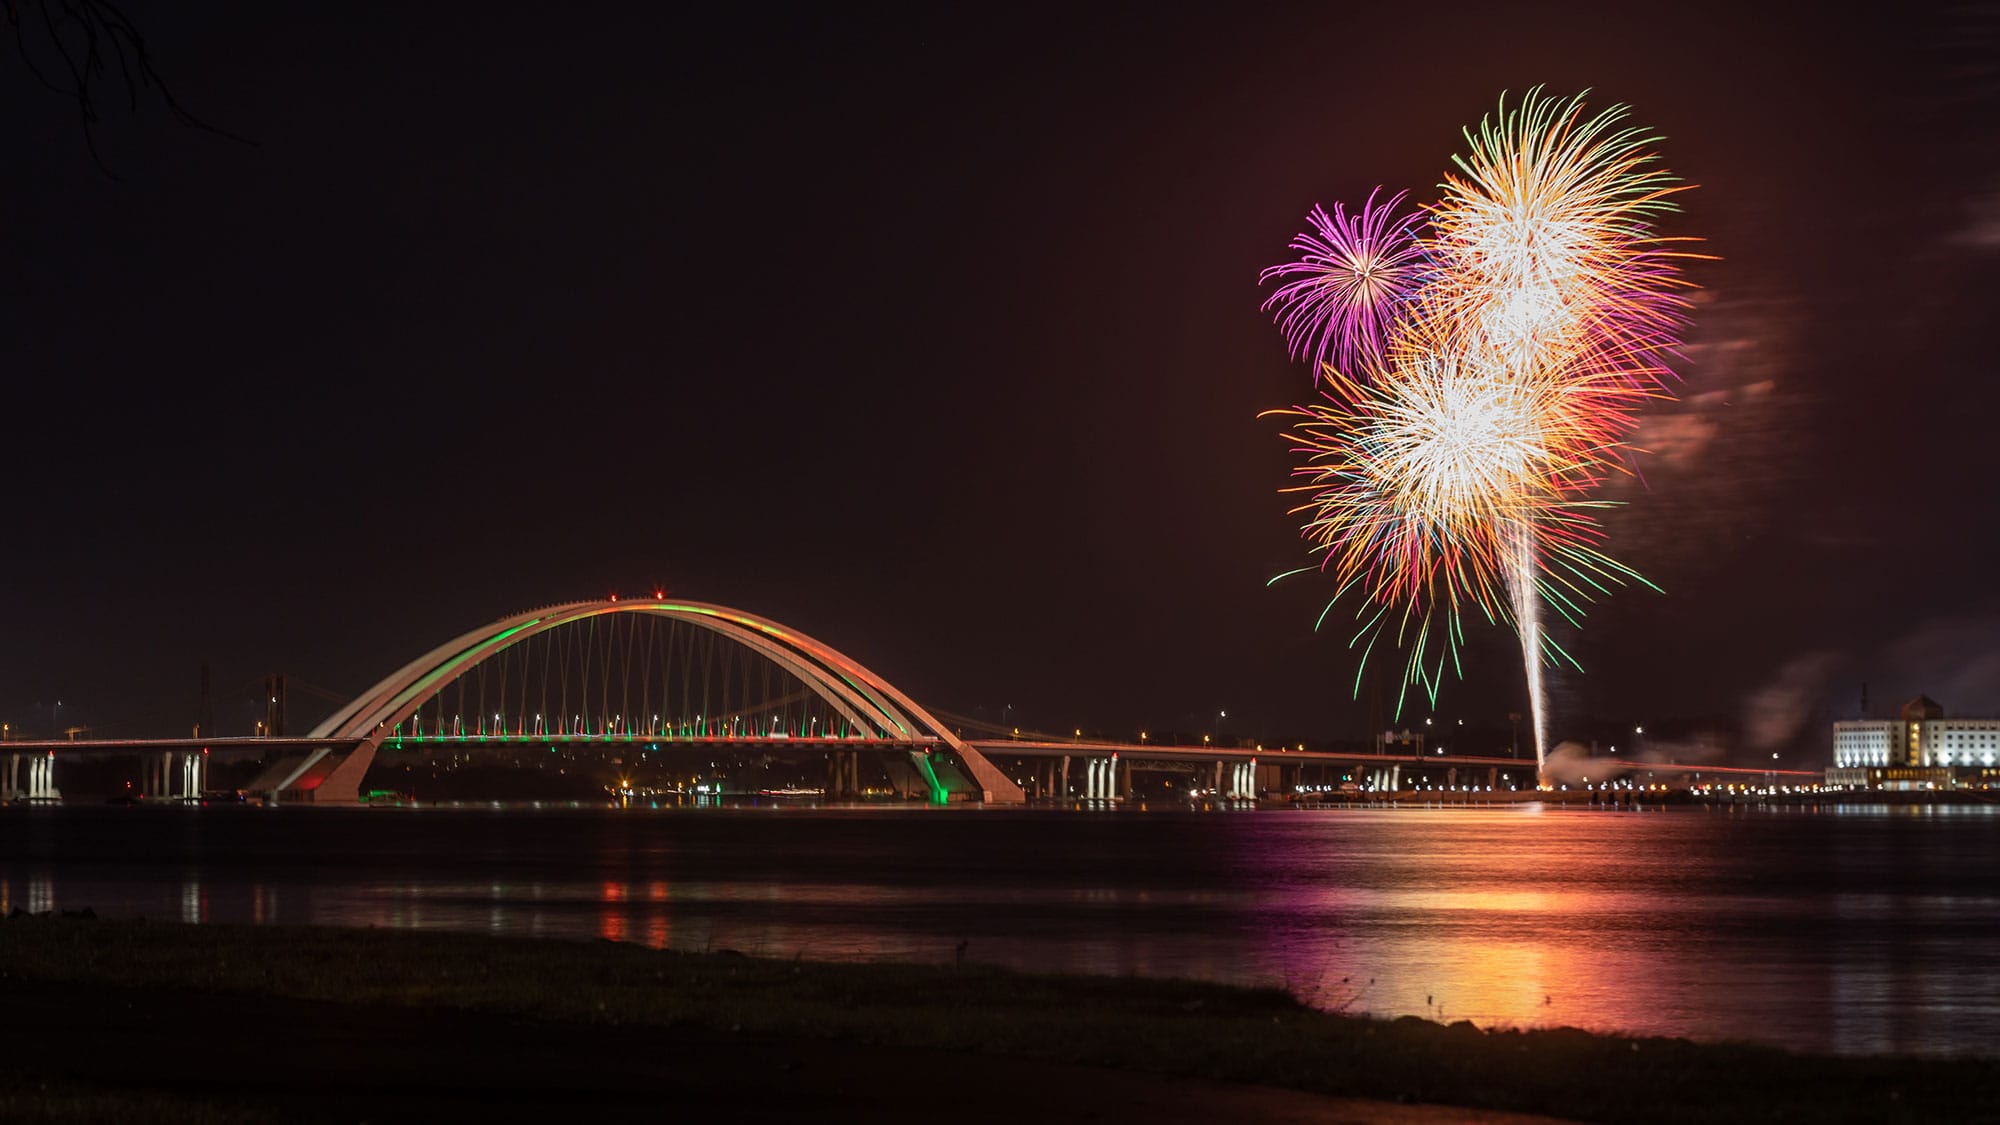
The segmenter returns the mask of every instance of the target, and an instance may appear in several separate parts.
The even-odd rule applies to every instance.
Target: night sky
[[[1556,678],[1556,736],[1596,720],[1730,728],[1739,755],[1785,746],[1820,755],[1825,719],[1853,715],[1865,679],[1878,712],[1922,689],[1959,715],[2000,713],[1992,304],[2000,289],[2000,161],[1995,155],[2000,17],[1988,9],[1787,15],[1692,7],[1311,6],[954,9],[921,16],[585,7],[131,4],[158,66],[187,110],[254,145],[179,126],[153,97],[108,96],[94,163],[74,108],[7,55],[0,191],[0,354],[6,394],[0,715],[27,729],[83,720],[110,734],[185,732],[207,661],[219,696],[268,671],[347,694],[470,625],[535,605],[653,588],[769,614],[845,649],[929,705],[963,713],[1012,705],[1024,726],[1201,727],[1217,708],[1264,737],[1364,737],[1343,610],[1313,633],[1330,579],[1265,580],[1308,561],[1282,495],[1291,458],[1265,411],[1312,393],[1265,314],[1257,281],[1316,202],[1357,201],[1379,182],[1430,199],[1466,124],[1531,84],[1632,104],[1693,190],[1670,230],[1709,239],[1683,397],[1647,421],[1643,480],[1618,484],[1608,550],[1666,590],[1624,589],[1563,640],[1590,671]],[[1490,720],[1522,707],[1512,636],[1482,625],[1438,713]],[[224,731],[262,714],[219,706]],[[295,725],[317,705],[295,691]]]

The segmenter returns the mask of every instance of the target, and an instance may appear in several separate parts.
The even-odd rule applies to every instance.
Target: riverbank
[[[1311,1011],[1285,993],[1173,981],[1027,975],[976,965],[833,964],[656,951],[623,944],[549,942],[434,933],[17,918],[0,924],[1,1059],[0,1119],[89,1120],[109,1115],[170,1120],[347,1119],[391,1120],[471,1114],[525,1119],[583,1108],[614,1115],[690,1105],[726,1110],[732,1119],[918,1119],[945,1097],[975,1120],[1122,1115],[1150,1089],[1183,1108],[1214,1097],[1239,1119],[1311,1119],[1308,1102],[1252,1108],[1287,1092],[1423,1104],[1618,1122],[1862,1121],[1990,1118],[2000,1114],[2000,1061],[1804,1057],[1773,1049],[1593,1035],[1574,1030],[1488,1031],[1411,1019],[1387,1021]]]

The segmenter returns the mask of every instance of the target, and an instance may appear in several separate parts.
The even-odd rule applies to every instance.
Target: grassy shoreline
[[[2000,1117],[2000,1060],[1804,1057],[1774,1048],[1597,1035],[1575,1030],[1489,1031],[1410,1018],[1386,1020],[1315,1012],[1285,993],[1181,981],[1024,974],[982,965],[860,964],[769,960],[724,953],[661,952],[631,945],[530,940],[425,932],[141,923],[19,917],[0,924],[0,988],[20,983],[70,986],[100,997],[122,990],[185,990],[347,1005],[452,1010],[573,1025],[656,1028],[697,1035],[770,1037],[956,1051],[1272,1086],[1349,1097],[1378,1098],[1621,1122],[1962,1120]],[[0,1112],[8,1105],[8,1088],[0,1083]]]

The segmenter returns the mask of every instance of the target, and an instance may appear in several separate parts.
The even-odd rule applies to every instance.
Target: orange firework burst
[[[1574,623],[1590,598],[1638,575],[1602,553],[1593,489],[1623,462],[1644,401],[1671,395],[1671,367],[1687,306],[1678,262],[1691,256],[1651,227],[1683,187],[1658,164],[1651,133],[1628,126],[1623,105],[1586,117],[1582,98],[1552,98],[1536,90],[1472,130],[1413,244],[1423,264],[1409,272],[1423,281],[1389,309],[1386,345],[1348,348],[1365,361],[1351,374],[1322,363],[1323,401],[1279,412],[1303,461],[1296,471],[1306,540],[1338,582],[1334,602],[1357,592],[1363,662],[1386,632],[1409,653],[1404,684],[1421,684],[1434,702],[1448,660],[1455,670],[1468,610],[1521,633],[1542,744],[1539,663],[1563,654],[1540,628],[1540,605],[1550,604]],[[1292,320],[1288,337],[1312,330]]]

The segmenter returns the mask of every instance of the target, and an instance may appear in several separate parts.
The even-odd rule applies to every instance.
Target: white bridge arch
[[[360,784],[382,743],[448,684],[497,654],[536,635],[599,616],[641,614],[672,619],[707,629],[756,653],[797,679],[871,742],[906,746],[914,756],[926,757],[932,747],[948,748],[986,802],[1019,803],[1025,799],[1019,786],[902,691],[836,649],[767,618],[716,604],[670,599],[628,599],[565,603],[517,614],[468,631],[402,666],[314,728],[307,737],[328,743],[268,773],[259,788],[320,803],[358,802]]]

